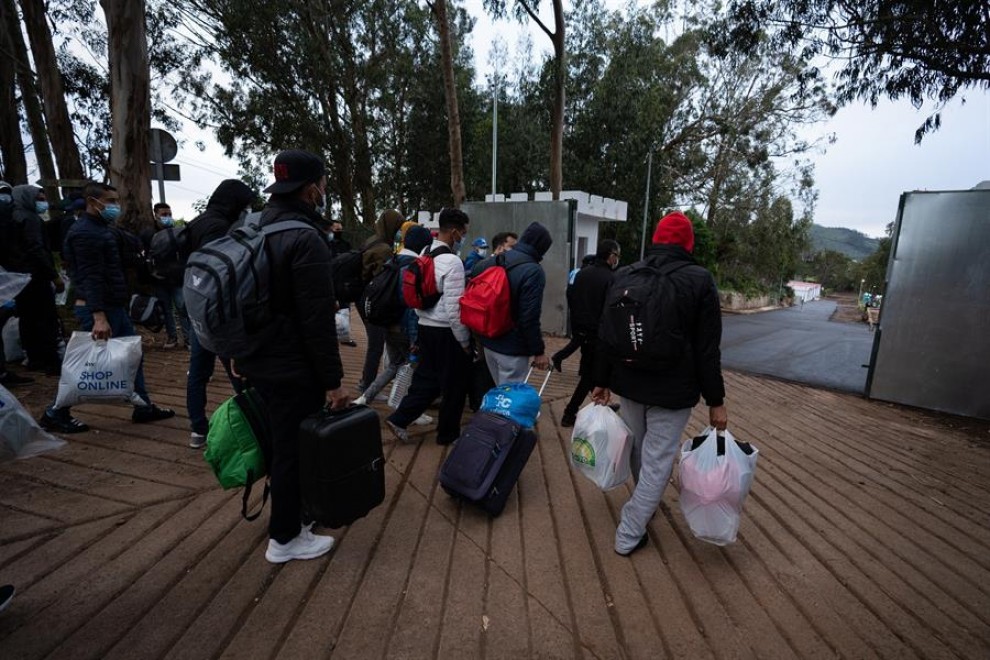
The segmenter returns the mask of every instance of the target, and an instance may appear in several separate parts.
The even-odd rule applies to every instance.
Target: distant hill
[[[825,227],[815,224],[811,226],[810,236],[813,250],[817,252],[828,249],[840,252],[856,260],[862,260],[875,252],[879,243],[877,239],[871,238],[860,232],[853,229]]]

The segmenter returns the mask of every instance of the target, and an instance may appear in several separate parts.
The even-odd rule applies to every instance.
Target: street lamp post
[[[857,300],[857,306],[862,306],[863,287],[865,283],[865,279],[866,278],[862,279],[861,280],[858,297]]]

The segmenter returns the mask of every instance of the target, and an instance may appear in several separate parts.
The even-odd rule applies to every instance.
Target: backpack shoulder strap
[[[433,250],[428,253],[432,258],[434,258],[443,254],[453,254],[452,250],[449,246],[445,245],[441,245],[441,246]]]
[[[260,228],[262,233],[266,236],[293,229],[311,229],[317,231],[314,226],[301,220],[293,219],[289,219],[265,225]]]

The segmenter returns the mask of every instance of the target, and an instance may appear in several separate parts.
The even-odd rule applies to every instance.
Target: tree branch
[[[517,0],[518,3],[538,26],[552,41],[555,40],[555,33],[550,31],[537,15],[530,7],[526,0]]]

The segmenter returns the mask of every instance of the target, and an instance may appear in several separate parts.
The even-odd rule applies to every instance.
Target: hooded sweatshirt
[[[400,230],[404,221],[402,214],[398,210],[388,209],[379,216],[375,224],[375,235],[371,237],[364,243],[362,259],[362,273],[365,281],[369,281],[394,254],[394,246],[395,236]]]
[[[230,179],[221,182],[209,199],[206,210],[190,222],[188,229],[189,233],[191,250],[197,250],[207,243],[223,236],[230,230],[231,225],[239,219],[240,213],[254,201],[256,194],[252,189],[240,180]]]
[[[30,274],[34,277],[44,280],[56,280],[57,274],[41,216],[36,212],[36,198],[41,189],[33,185],[18,185],[12,190],[13,202],[12,224],[11,231],[12,245],[9,258],[11,263],[10,270]]]
[[[471,274],[473,278],[495,264],[498,257],[504,258],[511,292],[511,312],[515,325],[509,333],[497,338],[482,338],[481,341],[486,350],[512,356],[536,356],[544,354],[545,348],[541,328],[542,304],[546,278],[540,262],[553,243],[552,236],[542,224],[534,222],[525,231],[511,251],[485,259],[477,264]]]

